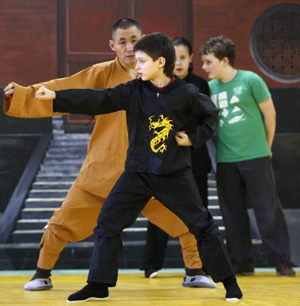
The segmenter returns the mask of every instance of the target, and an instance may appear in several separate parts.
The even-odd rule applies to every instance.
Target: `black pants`
[[[226,231],[228,251],[233,264],[237,266],[253,263],[252,246],[247,205],[253,208],[262,241],[264,252],[270,265],[274,265],[278,263],[290,261],[290,241],[287,226],[281,205],[277,194],[274,176],[270,158],[266,157],[241,162],[231,163],[218,163],[217,168],[217,183],[220,206]]]
[[[145,244],[141,266],[140,270],[145,270],[153,268],[159,270],[162,268],[166,249],[169,237],[170,236],[161,229],[155,225],[148,221],[147,228],[146,244]],[[194,176],[197,186],[199,192],[202,200],[203,205],[207,210],[208,204],[208,177],[207,173],[203,173],[205,174],[201,176]]]
[[[122,247],[121,232],[124,228],[131,226],[139,215],[141,211],[149,200],[153,196],[179,217],[186,224],[190,231],[196,238],[200,256],[207,269],[211,274],[214,281],[219,282],[232,275],[233,273],[229,257],[225,249],[219,230],[212,217],[203,206],[190,167],[167,175],[157,175],[146,173],[124,172],[119,179],[106,200],[99,215],[97,226],[94,230],[96,235],[96,239],[88,278],[88,282],[95,282],[105,284],[109,286],[115,286],[117,279],[120,252]]]

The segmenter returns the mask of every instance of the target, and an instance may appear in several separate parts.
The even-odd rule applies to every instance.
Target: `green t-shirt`
[[[256,74],[250,71],[237,70],[235,77],[231,81],[224,83],[217,79],[211,80],[209,83],[210,91],[212,100],[220,110],[216,128],[218,138],[217,145],[217,151],[216,158],[217,162],[237,162],[261,157],[270,156],[270,151],[267,143],[265,130],[262,113],[260,111],[258,104],[270,97],[271,95],[264,81]]]

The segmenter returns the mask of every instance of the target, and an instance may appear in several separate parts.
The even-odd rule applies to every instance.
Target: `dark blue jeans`
[[[278,263],[290,261],[290,241],[287,226],[279,198],[277,194],[275,181],[270,157],[265,157],[246,161],[231,163],[217,163],[217,184],[220,206],[226,231],[227,243],[227,248],[233,265],[240,266],[253,263],[252,244],[250,231],[249,218],[247,210],[248,205],[253,208],[262,242],[264,252],[270,265],[274,265]]]
[[[95,245],[88,278],[88,282],[95,282],[105,284],[109,286],[115,286],[117,279],[120,252],[122,247],[121,232],[124,228],[131,226],[139,215],[141,211],[149,200],[153,196],[179,217],[189,228],[190,232],[194,234],[197,241],[200,257],[215,282],[219,282],[232,275],[233,273],[230,261],[217,226],[209,213],[203,206],[192,172],[190,168],[186,168],[170,174],[164,175],[156,175],[147,173],[125,172],[120,177],[104,204],[99,216],[97,226],[94,230],[96,237]]]

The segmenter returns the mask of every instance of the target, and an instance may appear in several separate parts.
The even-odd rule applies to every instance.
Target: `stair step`
[[[38,182],[34,182],[32,185],[33,189],[37,190],[38,189],[44,190],[45,189],[65,189],[69,190],[72,185],[74,181],[68,181],[70,182],[64,181],[40,181]]]
[[[42,230],[47,224],[49,219],[20,219],[22,220],[18,220],[16,226],[16,230]]]
[[[68,192],[68,189],[33,189],[35,190],[30,190],[28,194],[28,198],[65,198]]]
[[[24,231],[17,231],[13,232],[12,236],[11,243],[26,243],[30,242],[32,243],[37,242],[35,243],[40,242],[41,239],[44,231],[42,230],[28,230]],[[133,240],[139,240],[144,241],[146,236],[146,227],[145,230],[133,231],[125,231],[124,229],[124,235],[125,237],[123,239],[135,241]],[[93,235],[83,240],[84,242],[89,241],[90,241],[94,242],[95,238]]]
[[[213,187],[208,187],[208,195],[211,196],[217,196],[217,188]]]
[[[57,154],[61,153],[62,154],[66,153],[73,154],[81,154],[79,153],[86,154],[87,152],[87,148],[83,146],[78,146],[74,145],[74,146],[63,147],[59,146],[51,146],[47,152],[49,154]]]
[[[83,163],[74,163],[73,165],[69,164],[65,165],[64,164],[60,165],[47,165],[43,164],[40,166],[40,170],[43,171],[47,171],[48,173],[60,171],[63,173],[66,171],[69,173],[74,172],[78,172],[82,164]]]
[[[44,207],[46,208],[25,208],[21,210],[21,214],[20,218],[23,219],[50,219],[52,216],[55,210],[58,210],[59,206],[58,208]]]
[[[27,198],[25,202],[25,208],[33,209],[36,208],[56,208],[56,209],[60,208],[65,198],[49,199],[50,198],[45,199],[35,198]]]
[[[54,137],[55,140],[74,139],[77,140],[79,139],[82,140],[82,139],[89,140],[91,136],[91,134],[87,133],[67,133],[69,134],[59,135]]]
[[[14,243],[27,242],[25,243],[32,242],[39,242],[44,231],[43,228],[47,223],[47,219],[43,219],[43,223],[38,220],[26,219],[28,220],[19,220],[17,225],[17,229],[13,233],[11,242]],[[145,240],[145,237],[147,229],[147,219],[143,217],[139,217],[133,226],[124,230],[123,233],[123,239],[130,240]],[[94,237],[89,237],[83,241],[94,241]]]
[[[49,169],[45,170],[39,170],[38,175],[45,176],[63,176],[61,177],[65,180],[69,180],[66,178],[70,176],[75,176],[76,179],[78,175],[80,169],[79,168],[77,169],[64,170],[54,169],[50,171]]]
[[[42,171],[42,173],[40,170],[35,179],[37,183],[42,181],[44,182],[48,181],[47,182],[55,181],[53,182],[66,181],[72,181],[74,182],[76,180],[78,173],[71,173],[67,174],[59,173],[50,173]]]
[[[52,159],[47,158],[45,159],[44,160],[43,165],[51,165],[52,168],[52,165],[61,167],[62,166],[81,166],[84,161],[84,158],[69,159],[61,158],[50,158]]]
[[[66,138],[67,139],[61,140],[53,139],[50,143],[51,146],[56,147],[60,147],[64,146],[68,147],[83,146],[87,147],[89,140],[78,140],[74,141],[74,139],[70,139]]]
[[[50,159],[61,161],[61,160],[70,159],[70,160],[77,159],[84,160],[86,156],[86,151],[85,154],[82,152],[72,152],[72,153],[68,151],[59,151],[57,152],[47,152],[45,156],[45,161],[49,160]]]
[[[216,181],[212,180],[208,180],[208,187],[211,188],[216,188]]]

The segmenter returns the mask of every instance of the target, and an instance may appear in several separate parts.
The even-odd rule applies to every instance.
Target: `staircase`
[[[62,119],[59,117],[53,120],[54,129],[53,132],[53,138],[44,158],[31,189],[25,202],[15,229],[12,234],[10,242],[11,250],[7,250],[8,269],[28,269],[35,269],[39,251],[39,243],[43,234],[43,227],[45,226],[55,210],[59,209],[69,189],[76,178],[86,155],[87,146],[90,138],[90,134],[65,134],[62,128]],[[123,248],[120,265],[121,268],[139,268],[146,236],[147,223],[147,219],[141,215],[137,220],[132,227],[124,230],[123,244]],[[89,267],[89,261],[92,253],[94,237],[92,236],[83,241],[75,243],[68,243],[61,255],[55,267],[58,269],[85,269]],[[170,238],[168,244],[165,257],[165,266],[170,268],[183,267],[182,255],[180,245],[177,238]],[[224,234],[224,228],[219,208],[215,179],[212,173],[209,177],[209,192],[208,207],[220,229]]]

